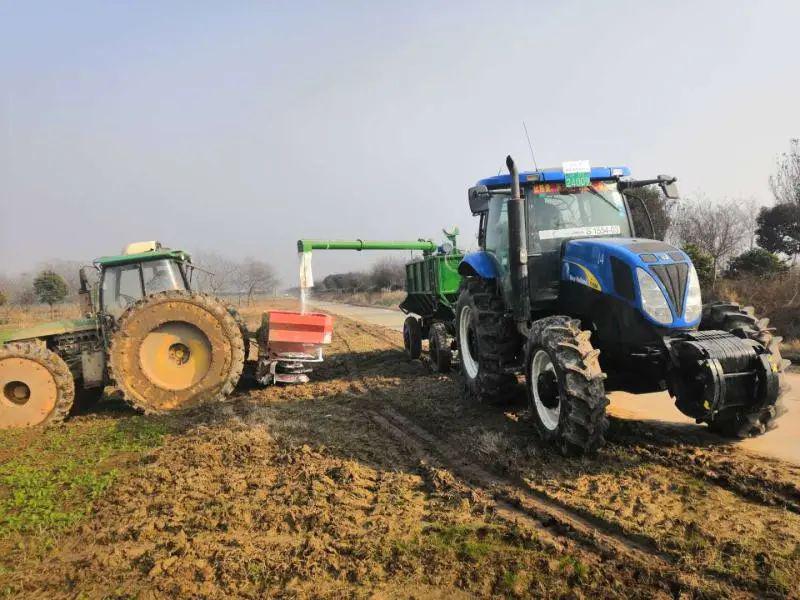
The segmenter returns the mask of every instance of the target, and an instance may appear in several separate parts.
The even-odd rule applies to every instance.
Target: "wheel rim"
[[[459,327],[459,348],[462,365],[467,376],[471,379],[477,378],[479,367],[475,358],[476,342],[474,334],[474,329],[471,324],[472,320],[471,316],[472,312],[472,308],[468,306],[464,306],[460,314]]]
[[[531,367],[531,391],[535,407],[540,420],[544,427],[550,431],[555,431],[558,427],[560,415],[560,397],[556,372],[550,356],[543,350],[537,350],[532,358]]]
[[[169,322],[159,326],[146,335],[139,348],[139,359],[142,372],[152,383],[163,389],[172,390],[184,390],[201,381],[210,369],[212,358],[211,343],[200,328],[185,322]]]
[[[36,425],[43,422],[54,410],[58,397],[58,387],[54,377],[45,366],[35,361],[19,357],[14,357],[0,360],[0,428],[23,427]]]

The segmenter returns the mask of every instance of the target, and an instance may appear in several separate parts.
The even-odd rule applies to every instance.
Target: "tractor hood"
[[[57,335],[87,331],[98,328],[97,322],[93,319],[68,319],[44,323],[25,328],[4,332],[0,332],[0,344],[15,341],[39,339]]]
[[[600,293],[611,295],[628,303],[643,313],[646,318],[657,325],[673,328],[688,328],[696,325],[699,319],[685,320],[687,294],[692,267],[690,259],[686,253],[664,242],[637,238],[615,238],[578,239],[564,242],[561,270],[561,280],[587,286]],[[641,269],[653,278],[666,299],[672,314],[672,323],[657,322],[642,307],[642,297],[637,269]]]

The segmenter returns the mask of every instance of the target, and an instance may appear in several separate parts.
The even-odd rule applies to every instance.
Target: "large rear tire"
[[[758,342],[767,350],[772,368],[779,374],[779,391],[777,397],[771,402],[746,408],[737,408],[722,412],[709,422],[709,429],[725,437],[745,438],[760,435],[776,426],[775,420],[787,411],[782,404],[782,398],[788,388],[783,374],[791,362],[782,358],[780,350],[782,338],[773,334],[773,330],[768,327],[769,318],[760,319],[755,316],[752,307],[743,307],[734,303],[715,302],[704,306],[700,326],[700,330],[716,330],[725,331],[743,339],[748,339]]]
[[[244,343],[239,325],[225,305],[215,298],[204,294],[169,291],[147,297],[126,311],[119,320],[111,341],[109,356],[112,377],[128,402],[147,413],[157,413],[187,408],[224,399],[232,392],[242,373],[244,361]]]
[[[53,424],[63,421],[72,408],[75,394],[75,386],[72,374],[62,358],[39,343],[14,343],[0,347],[0,428],[19,428]]]
[[[463,284],[456,308],[456,329],[463,384],[463,396],[469,403],[497,403],[508,400],[512,395],[517,382],[515,374],[506,370],[516,364],[517,355],[520,349],[519,335],[510,319],[506,317],[502,300],[497,292],[495,282],[469,276]]]
[[[604,445],[608,422],[605,411],[608,402],[604,387],[604,377],[598,361],[599,351],[593,348],[589,340],[591,332],[580,330],[580,321],[564,316],[554,316],[535,321],[532,325],[526,349],[526,380],[531,416],[541,436],[545,441],[557,444],[564,455],[573,456],[595,452]]]

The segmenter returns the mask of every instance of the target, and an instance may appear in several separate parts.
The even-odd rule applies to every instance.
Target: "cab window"
[[[163,259],[127,265],[106,268],[103,275],[102,292],[102,303],[104,311],[117,319],[128,308],[145,296],[168,290],[186,290],[185,280],[178,264],[174,260]]]
[[[138,264],[106,268],[103,276],[102,293],[102,301],[105,312],[117,318],[130,306],[143,297],[140,269]]]
[[[182,275],[178,266],[174,261],[168,260],[159,260],[142,263],[142,269],[145,292],[148,295],[163,291],[172,290],[182,290],[186,289]]]

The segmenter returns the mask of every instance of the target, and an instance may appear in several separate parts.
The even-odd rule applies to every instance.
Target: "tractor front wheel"
[[[526,381],[531,416],[542,438],[548,442],[556,443],[565,455],[577,455],[594,452],[604,444],[604,436],[608,426],[605,409],[608,404],[603,383],[604,377],[598,361],[599,350],[594,349],[589,341],[590,331],[581,331],[579,321],[563,316],[556,316],[535,321],[532,326],[526,350]]]
[[[52,424],[63,421],[72,407],[75,393],[74,379],[67,365],[62,358],[39,343],[14,343],[0,347],[0,428],[18,428]]]
[[[739,304],[716,302],[704,306],[700,326],[700,330],[718,330],[730,333],[740,338],[752,340],[762,345],[772,369],[779,377],[777,397],[770,401],[762,401],[748,407],[739,407],[718,413],[708,424],[711,430],[726,437],[743,438],[759,435],[775,427],[775,420],[786,411],[782,404],[782,397],[788,389],[784,375],[785,370],[789,367],[790,361],[783,359],[780,350],[782,338],[773,334],[774,330],[768,327],[769,318],[757,318],[752,307],[741,308]]]

